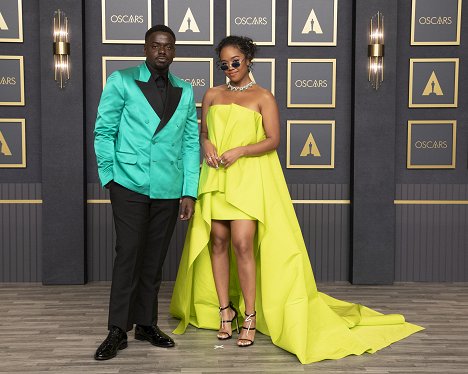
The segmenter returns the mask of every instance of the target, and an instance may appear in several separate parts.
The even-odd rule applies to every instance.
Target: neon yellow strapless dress
[[[418,326],[405,322],[404,317],[398,314],[383,315],[364,306],[335,299],[317,290],[309,259],[276,151],[262,156],[241,158],[228,168],[213,169],[203,164],[200,177],[198,197],[194,214],[189,226],[171,302],[170,313],[181,320],[174,333],[179,334],[184,332],[188,324],[201,328],[217,330],[219,326],[218,302],[210,260],[210,235],[213,194],[223,192],[226,202],[259,222],[254,245],[257,271],[256,295],[257,331],[270,336],[274,344],[296,355],[302,364],[328,359],[338,359],[348,355],[359,355],[365,352],[373,353],[422,329]],[[207,116],[207,123],[210,140],[217,148],[219,154],[238,146],[256,143],[265,138],[261,114],[236,104],[211,106]],[[230,297],[236,307],[244,313],[245,309],[238,279],[235,259],[231,250]]]

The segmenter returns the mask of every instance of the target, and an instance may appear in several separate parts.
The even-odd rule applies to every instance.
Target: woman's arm
[[[206,92],[203,98],[202,105],[202,115],[200,137],[200,143],[202,147],[204,157],[206,162],[209,166],[217,168],[219,160],[216,147],[212,144],[208,137],[208,129],[206,119],[209,107],[211,106],[215,93],[214,88],[209,88]]]

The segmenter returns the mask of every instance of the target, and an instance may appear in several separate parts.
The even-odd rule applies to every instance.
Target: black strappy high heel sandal
[[[223,328],[225,323],[231,323],[231,334],[225,331],[218,331],[217,339],[221,340],[227,340],[231,338],[232,336],[232,323],[235,318],[236,322],[236,327],[237,333],[239,333],[238,314],[237,310],[234,308],[231,302],[229,302],[229,305],[225,307],[219,307],[219,311],[221,322],[221,328]],[[229,308],[234,311],[235,314],[231,320],[223,320],[222,315],[222,311]],[[221,337],[220,334],[224,334]]]
[[[246,347],[250,346],[254,344],[254,342],[253,338],[249,340],[248,336],[250,331],[256,331],[256,327],[251,327],[253,321],[252,318],[256,316],[256,311],[253,312],[255,313],[250,314],[246,314],[246,319],[245,317],[244,323],[247,322],[249,323],[247,327],[242,326],[241,329],[243,329],[247,330],[247,333],[245,338],[238,338],[237,346],[241,347]],[[247,341],[250,343],[246,344],[240,344],[240,341]]]

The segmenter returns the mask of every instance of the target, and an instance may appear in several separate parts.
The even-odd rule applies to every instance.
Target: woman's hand
[[[220,160],[219,162],[226,168],[230,166],[241,157],[244,156],[244,148],[242,147],[237,147],[227,151],[221,155]]]
[[[218,168],[219,157],[218,156],[216,147],[209,140],[205,140],[203,143],[204,158],[205,158],[207,165],[211,167]]]

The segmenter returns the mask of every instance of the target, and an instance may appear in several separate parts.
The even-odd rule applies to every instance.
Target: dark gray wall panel
[[[355,37],[354,124],[353,137],[353,187],[352,198],[353,202],[352,225],[353,244],[352,283],[370,284],[374,283],[385,284],[392,283],[394,279],[394,233],[395,211],[393,204],[394,194],[395,116],[396,83],[397,9],[397,2],[383,0],[356,0]],[[385,79],[380,89],[375,91],[367,81],[367,37],[370,18],[379,11],[385,16]]]
[[[397,200],[428,200],[436,203],[428,205],[424,204],[397,205],[396,214],[395,281],[458,282],[468,282],[468,205],[458,204],[437,204],[437,201],[444,200],[468,201],[468,185],[464,184],[398,184],[396,195]]]
[[[31,203],[0,203],[0,282],[37,282],[42,280],[42,205]],[[0,201],[17,200],[21,201],[28,200],[41,200],[41,184],[3,183],[0,186]]]
[[[82,284],[86,281],[85,266],[85,198],[84,127],[83,123],[84,113],[84,102],[82,38],[82,1],[73,0],[57,1],[40,2],[41,42],[40,69],[41,73],[42,139],[42,186],[44,203],[43,208],[43,276],[42,280],[44,284]],[[54,11],[60,8],[70,17],[71,49],[71,78],[64,90],[60,89],[53,79],[53,64],[51,27]]]

